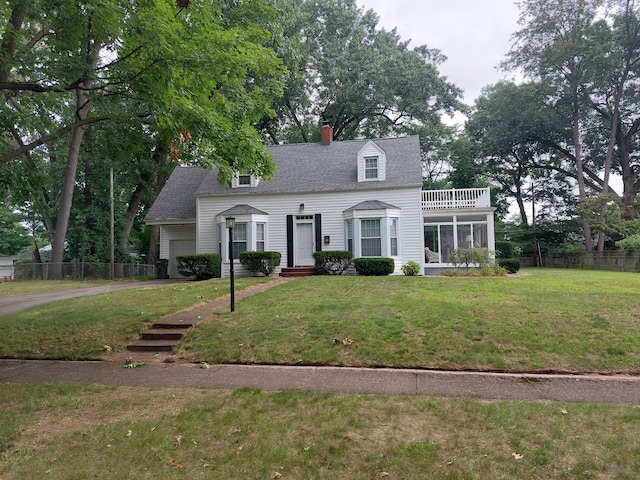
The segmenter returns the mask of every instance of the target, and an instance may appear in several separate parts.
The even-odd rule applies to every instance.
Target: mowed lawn
[[[505,371],[611,372],[640,373],[640,345],[639,274],[578,270],[530,269],[517,276],[459,278],[437,277],[337,277],[317,276],[298,279],[238,301],[234,314],[224,307],[205,319],[185,337],[181,350],[173,355],[193,362],[208,362],[405,367]],[[217,280],[150,287],[75,299],[34,308],[26,312],[0,318],[0,330],[6,333],[0,347],[0,357],[92,359],[105,355],[105,345],[118,352],[155,318],[228,293],[229,280]],[[239,289],[268,279],[238,279]]]
[[[506,371],[617,372],[640,373],[640,274],[550,269],[532,269],[519,276],[480,278],[413,277],[309,277],[297,280],[243,300],[234,314],[222,310],[188,334],[182,354],[192,361],[291,364],[321,364],[355,366],[379,366]]]
[[[171,389],[85,385],[0,383],[0,476],[1,480],[93,478],[178,479],[209,478],[274,479],[428,479],[634,479],[640,471],[640,406],[437,398],[422,396],[355,395],[323,392],[287,391]],[[514,277],[488,278],[340,278],[316,277],[296,280],[238,301],[233,315],[225,308],[202,320],[175,356],[210,362],[321,363],[524,370],[638,371],[638,274],[539,269]],[[91,358],[101,352],[101,344],[116,337],[125,339],[157,317],[228,293],[228,280],[210,281],[131,290],[61,302],[0,319],[3,355],[30,358]],[[240,279],[240,289],[265,279]],[[65,348],[52,348],[59,341]]]

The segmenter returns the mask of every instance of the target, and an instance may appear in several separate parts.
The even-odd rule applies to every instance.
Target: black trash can
[[[156,278],[159,279],[167,279],[169,278],[168,271],[168,266],[169,260],[167,259],[158,259],[155,264],[156,270]]]

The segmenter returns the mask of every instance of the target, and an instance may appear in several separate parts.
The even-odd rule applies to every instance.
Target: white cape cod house
[[[176,167],[145,219],[146,223],[160,226],[160,258],[169,259],[169,277],[178,277],[176,255],[196,253],[221,253],[223,260],[222,276],[227,276],[229,269],[229,231],[225,226],[226,217],[234,217],[233,242],[236,259],[239,251],[279,251],[282,256],[278,274],[282,268],[314,265],[313,253],[322,250],[350,250],[354,257],[392,257],[395,261],[395,273],[399,274],[403,265],[412,260],[422,264],[426,274],[448,267],[447,259],[452,249],[477,246],[494,250],[494,224],[488,189],[421,191],[422,173],[418,136],[395,138],[332,142],[330,127],[323,125],[323,142],[268,146],[276,166],[276,172],[270,182],[239,173],[228,186],[217,182],[217,171],[209,171],[199,167]],[[245,273],[237,260],[234,269],[239,275]]]

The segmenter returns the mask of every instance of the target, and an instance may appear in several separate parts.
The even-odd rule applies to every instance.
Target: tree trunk
[[[572,93],[572,102],[573,106],[572,119],[572,127],[574,147],[574,151],[576,166],[579,195],[580,199],[586,198],[586,193],[583,166],[581,152],[580,119],[578,92],[574,89]],[[585,247],[587,251],[592,251],[593,247],[591,228],[589,224],[583,221],[583,228],[585,239]]]
[[[159,237],[160,228],[159,225],[151,225],[150,230],[150,237],[147,256],[147,264],[155,264],[157,257],[157,245]]]
[[[52,250],[51,267],[49,270],[49,279],[62,279],[62,265],[64,254],[66,235],[69,222],[75,185],[77,167],[84,130],[84,125],[76,127],[73,132],[70,144],[64,179],[64,184],[62,192],[57,216],[56,227],[52,245]],[[91,80],[85,80],[76,90],[77,112],[78,119],[83,117],[90,111],[90,104],[87,98],[87,92],[91,84]]]

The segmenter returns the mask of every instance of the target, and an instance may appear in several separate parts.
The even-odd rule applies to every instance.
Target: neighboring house
[[[14,262],[16,259],[16,257],[6,256],[0,255],[0,281],[8,280],[12,280],[14,277]]]
[[[169,259],[169,277],[177,277],[176,255],[195,253],[221,253],[223,260],[223,276],[227,276],[229,269],[229,231],[225,226],[226,217],[235,217],[233,258],[238,258],[239,251],[278,251],[283,255],[277,273],[284,267],[309,266],[314,264],[313,252],[323,250],[350,250],[354,257],[392,257],[395,261],[395,273],[401,273],[401,267],[410,260],[422,263],[426,272],[446,267],[449,253],[454,248],[476,245],[494,250],[493,209],[489,206],[489,189],[422,192],[421,160],[418,136],[395,138],[333,142],[331,128],[325,125],[322,132],[322,143],[268,146],[277,170],[269,182],[239,171],[229,185],[223,186],[217,180],[217,171],[209,171],[199,167],[176,167],[145,219],[146,223],[160,226],[160,258]],[[240,275],[245,273],[237,261],[234,270]],[[438,257],[427,257],[425,247],[429,248]]]

